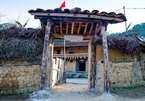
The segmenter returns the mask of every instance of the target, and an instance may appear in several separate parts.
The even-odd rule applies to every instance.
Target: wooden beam
[[[85,28],[83,34],[85,35],[87,30],[88,24],[89,23],[86,23]]]
[[[47,73],[48,69],[48,68],[52,68],[50,67],[48,67],[48,63],[46,62],[50,61],[49,56],[50,58],[50,54],[48,54],[49,48],[50,50],[49,43],[50,34],[51,26],[51,21],[48,19],[45,32],[44,45],[43,50],[42,63],[40,69],[40,80],[39,85],[40,89],[43,89],[44,87],[50,85],[48,84],[50,81],[50,79],[47,75],[48,71]]]
[[[92,40],[89,40],[88,49],[88,90],[91,90],[91,56],[92,58],[91,50],[91,46]]]
[[[71,30],[71,34],[73,34],[74,28],[74,21],[72,24]]]
[[[102,28],[102,24],[100,23],[101,24],[97,23],[96,26],[94,35],[96,35]]]
[[[83,23],[80,22],[78,27],[77,34],[79,34],[80,33],[81,25]]]
[[[93,28],[93,24],[95,23],[91,23],[91,27],[89,31],[89,34],[90,36]]]
[[[92,53],[91,60],[91,84],[92,88],[96,89],[95,88],[95,84],[96,76],[95,78],[96,74],[96,46],[95,39],[96,41],[95,37],[96,38],[95,36],[93,41],[92,39],[91,48],[91,55]]]
[[[54,49],[53,36],[54,35],[50,35],[50,41],[48,46],[50,47],[50,48],[47,53],[51,56],[49,57],[48,58],[48,66],[49,64],[48,71],[48,79],[49,77],[48,81],[49,79],[48,86],[49,87],[51,88],[52,86],[52,73],[53,59],[53,50],[54,52],[53,48]],[[49,59],[50,57],[50,61]]]
[[[110,92],[109,83],[109,66],[108,53],[108,49],[107,38],[105,32],[105,26],[102,26],[102,28],[101,32],[103,36],[102,37],[103,49],[104,63],[104,69],[105,71],[104,76],[105,80],[104,78],[105,81],[104,84],[105,92],[108,93]]]
[[[68,34],[68,22],[66,22],[66,34]]]
[[[57,34],[53,33],[52,35],[54,36],[54,39],[64,39],[64,35],[69,35],[64,33],[62,34]],[[83,38],[83,40],[88,40],[92,39],[93,36],[94,38],[94,35],[84,35]],[[78,34],[78,36],[79,36],[79,35]]]
[[[60,34],[62,34],[62,22],[60,22]]]
[[[48,13],[36,12],[32,12],[31,15],[43,16],[54,17],[58,17],[56,16],[63,17],[68,17],[81,18],[86,18],[97,19],[106,20],[110,20],[120,22],[122,22],[125,21],[121,18],[111,17],[107,16],[109,17],[105,16],[93,15],[83,14],[79,14],[65,13]]]

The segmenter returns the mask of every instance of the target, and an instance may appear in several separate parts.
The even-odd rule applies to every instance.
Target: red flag
[[[65,1],[61,4],[60,9],[62,10],[65,6]]]

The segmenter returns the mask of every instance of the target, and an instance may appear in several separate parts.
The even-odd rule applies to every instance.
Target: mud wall
[[[5,95],[11,94],[15,94],[26,93],[31,92],[38,89],[39,80],[40,74],[40,65],[24,64],[10,64],[12,63],[2,64],[1,62],[0,69],[0,94],[7,94]]]

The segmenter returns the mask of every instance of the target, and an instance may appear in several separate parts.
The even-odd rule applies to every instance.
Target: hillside
[[[145,23],[140,23],[142,24],[137,24],[133,26],[129,31],[128,29],[127,35],[133,35],[138,36],[145,37]],[[122,33],[113,33],[109,35],[111,36],[121,36],[127,34],[124,32],[120,32]]]

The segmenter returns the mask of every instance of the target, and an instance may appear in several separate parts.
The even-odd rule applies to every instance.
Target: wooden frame
[[[93,33],[91,32],[94,32],[93,25],[94,27],[94,23],[93,22],[89,22],[83,23],[85,22],[80,22],[66,21],[55,21],[53,27],[53,33],[56,34],[70,34],[75,35],[73,34],[78,35],[92,35]],[[64,29],[65,29],[65,31],[61,31]],[[61,26],[64,25],[66,26]],[[64,32],[66,33],[63,33]]]
[[[70,17],[79,18],[83,18],[96,19],[108,20],[112,21],[115,20],[113,21],[123,22],[124,20],[120,18],[110,17],[109,17],[105,16],[107,17],[103,16],[93,15],[83,14],[79,14],[65,13],[50,13],[36,12],[32,12],[31,15],[39,16],[43,16],[56,17],[56,16],[63,17],[67,17],[65,16]]]

